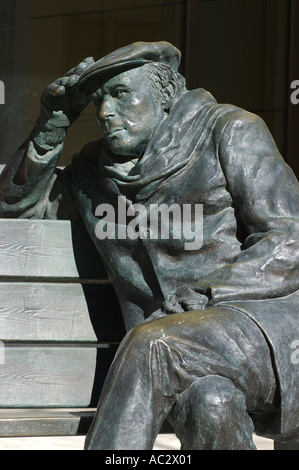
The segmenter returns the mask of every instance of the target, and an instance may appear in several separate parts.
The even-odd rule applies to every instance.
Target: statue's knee
[[[202,393],[201,397],[202,405],[207,412],[209,410],[211,415],[219,416],[218,415],[224,416],[228,413],[231,413],[232,409],[238,406],[245,406],[245,398],[242,392],[236,389],[230,380],[226,379],[222,377],[216,379],[216,376],[214,380],[207,380],[201,392]]]
[[[184,392],[180,395],[176,404],[168,418],[181,442],[183,450],[192,449],[251,449],[255,449],[252,439],[252,433],[254,429],[252,421],[246,411],[246,403],[244,394],[236,388],[230,380],[219,376],[206,376],[195,380],[191,386]]]
[[[206,376],[198,379],[179,397],[177,405],[177,410],[181,420],[184,421],[191,419],[195,422],[199,422],[203,416],[209,416],[209,422],[223,418],[223,419],[234,410],[235,407],[240,408],[245,408],[245,398],[242,392],[236,389],[230,380],[219,376]]]
[[[150,325],[150,323],[146,323],[136,326],[129,334],[127,340],[129,344],[135,348],[140,348],[144,350],[148,347],[154,342],[160,339],[162,334],[160,330]]]

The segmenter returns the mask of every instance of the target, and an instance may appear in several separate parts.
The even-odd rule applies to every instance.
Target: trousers
[[[230,308],[213,307],[206,309],[169,315],[140,325],[128,333],[120,345],[106,379],[100,398],[94,420],[85,440],[85,450],[151,450],[165,418],[169,420],[182,444],[182,449],[208,450],[212,449],[255,450],[251,435],[254,428],[249,412],[265,411],[273,407],[276,389],[276,382],[270,350],[262,331],[246,314]]]

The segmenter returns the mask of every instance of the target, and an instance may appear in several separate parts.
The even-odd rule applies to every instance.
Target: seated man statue
[[[96,62],[90,57],[47,87],[41,98],[41,113],[32,134],[18,150],[1,175],[0,188],[1,217],[20,218],[81,219],[100,254],[118,297],[127,331],[107,376],[93,423],[86,439],[86,449],[151,449],[165,419],[169,420],[184,449],[256,449],[251,436],[254,430],[261,435],[295,443],[299,441],[299,396],[298,365],[292,360],[293,346],[299,338],[299,184],[291,170],[283,160],[265,124],[259,117],[235,106],[218,104],[211,94],[202,89],[187,91],[184,79],[178,72],[180,52],[167,42],[148,43],[139,42],[117,50]],[[102,138],[86,145],[65,169],[56,169],[68,129],[90,101],[94,104]]]

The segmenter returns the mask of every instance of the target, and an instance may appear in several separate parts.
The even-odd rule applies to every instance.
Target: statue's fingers
[[[66,82],[65,85],[66,88],[69,88],[73,86],[78,82],[79,78],[79,76],[75,74],[74,74],[70,76]]]
[[[90,66],[94,63],[94,59],[91,57],[87,57],[79,64],[78,65],[75,70],[75,74],[79,75],[79,76]]]

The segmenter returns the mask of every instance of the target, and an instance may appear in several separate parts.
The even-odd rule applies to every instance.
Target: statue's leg
[[[85,450],[143,450],[152,449],[158,433],[175,401],[176,396],[172,383],[172,376],[174,372],[176,376],[175,386],[182,390],[193,381],[182,372],[175,373],[176,365],[176,360],[167,344],[161,341],[161,329],[153,327],[158,320],[137,327],[125,337],[118,350],[115,358],[109,371],[101,394],[95,418],[86,438]]]
[[[122,342],[106,379],[99,403],[95,419],[86,440],[86,449],[103,449],[107,450],[130,449],[151,449],[163,422],[182,393],[186,390],[200,377],[215,375],[226,378],[242,394],[246,397],[246,404],[241,400],[237,405],[243,409],[244,427],[248,426],[248,433],[252,432],[252,425],[247,417],[246,410],[256,410],[271,405],[276,387],[270,352],[266,340],[258,327],[248,316],[237,311],[223,308],[213,308],[202,311],[195,311],[172,315],[140,325],[130,332]],[[219,386],[219,399],[223,399],[223,389]],[[232,429],[232,433],[237,433],[237,429]]]
[[[176,434],[180,441],[182,450],[256,450],[252,437],[254,426],[246,410],[246,397],[241,391],[237,389],[229,379],[215,375],[211,375],[199,378],[185,391],[180,395],[168,419],[175,429]]]

